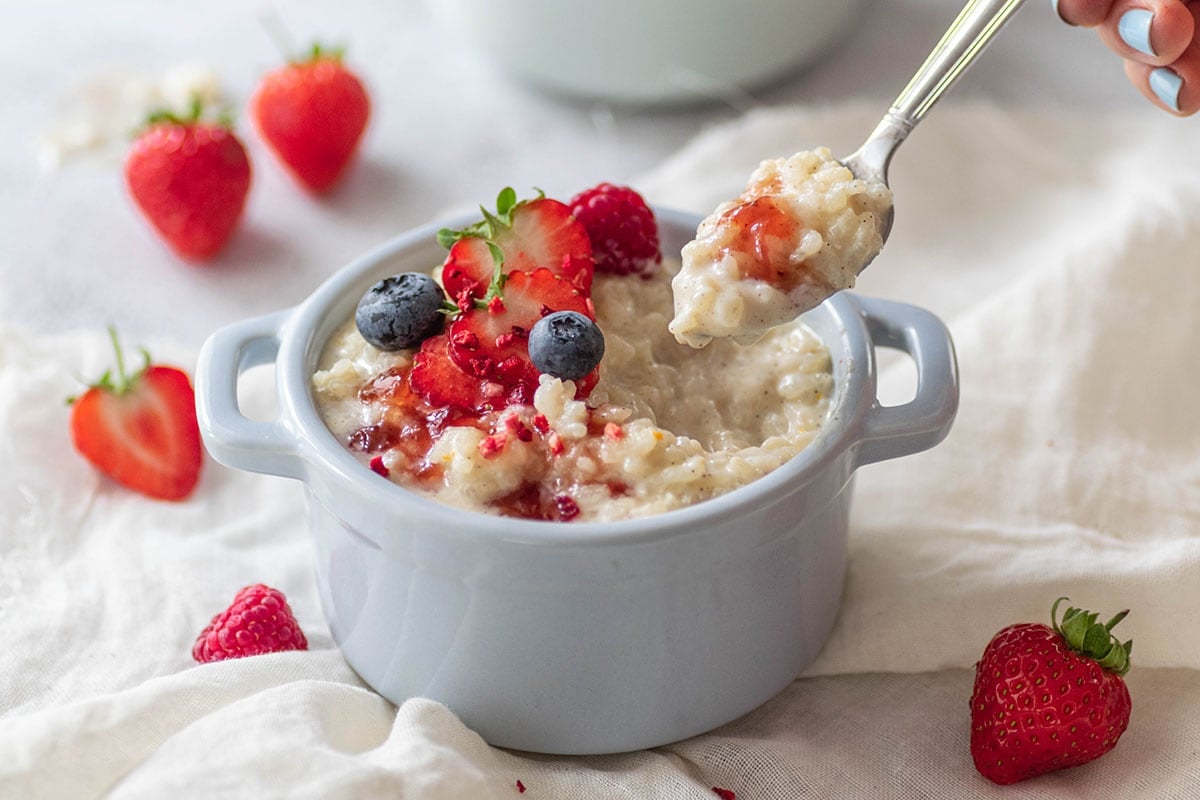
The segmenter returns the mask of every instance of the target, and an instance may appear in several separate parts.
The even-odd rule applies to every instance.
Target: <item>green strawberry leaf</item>
[[[200,93],[196,92],[190,96],[188,109],[183,113],[179,113],[175,110],[163,107],[153,110],[146,118],[142,126],[134,131],[134,135],[140,134],[145,128],[158,124],[170,124],[184,126],[194,125],[204,120],[206,110]],[[227,107],[222,107],[210,115],[212,124],[229,129],[233,127],[234,121],[232,112]]]
[[[1113,648],[1111,633],[1103,624],[1093,623],[1088,627],[1083,640],[1081,649],[1085,652],[1095,654],[1101,659],[1109,655],[1109,651]]]
[[[1104,624],[1097,622],[1098,614],[1069,606],[1059,622],[1057,613],[1059,605],[1069,598],[1061,597],[1053,603],[1051,616],[1053,629],[1060,634],[1071,649],[1084,656],[1093,660],[1103,668],[1121,675],[1127,673],[1131,665],[1132,639],[1122,643],[1111,630],[1128,615],[1128,610],[1121,611]]]
[[[507,277],[503,270],[504,254],[501,248],[489,240],[487,245],[492,256],[494,264],[492,275],[488,290],[485,295],[479,303],[480,307],[486,307],[488,302],[494,298],[502,296],[503,287]]]
[[[1064,614],[1059,631],[1073,649],[1081,649],[1090,623],[1085,612],[1081,609],[1070,607]]]
[[[117,395],[125,394],[134,388],[151,365],[152,361],[150,353],[144,348],[138,348],[144,360],[142,366],[132,373],[127,371],[124,355],[115,326],[109,325],[107,329],[114,351],[116,363],[116,371],[115,376],[112,368],[108,369],[96,379],[87,384],[89,388],[96,388]],[[67,404],[71,405],[78,400],[78,396],[67,397]]]
[[[485,238],[490,239],[494,238],[501,229],[511,226],[511,219],[499,217],[481,206],[480,208],[484,218],[485,232]]]
[[[324,59],[332,60],[340,62],[344,57],[346,50],[345,46],[326,47],[318,42],[313,42],[306,57],[292,60],[292,63],[312,63]]]
[[[512,210],[517,204],[517,196],[515,190],[511,187],[505,187],[499,194],[496,201],[498,216],[511,220],[510,214]]]
[[[437,233],[437,241],[442,247],[449,249],[458,241],[464,238],[473,237],[488,238],[491,234],[486,220],[473,224],[461,230],[442,228]]]

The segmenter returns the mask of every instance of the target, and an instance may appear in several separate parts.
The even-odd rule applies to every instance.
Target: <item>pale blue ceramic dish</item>
[[[374,476],[326,430],[315,406],[309,382],[324,344],[368,286],[386,275],[441,262],[434,225],[406,233],[343,268],[295,308],[229,326],[214,334],[203,348],[196,378],[199,416],[205,444],[217,460],[233,467],[294,478],[305,484],[321,599],[332,633],[352,667],[374,688],[396,704],[418,695],[443,702],[493,745],[560,754],[619,752],[656,746],[710,730],[755,708],[787,686],[816,656],[834,625],[842,590],[853,476],[860,466],[929,449],[947,434],[957,409],[958,387],[953,344],[943,324],[928,311],[842,292],[804,317],[832,351],[837,386],[830,418],[811,445],[772,474],[716,499],[656,516],[613,523],[554,523],[488,516],[441,505]],[[905,405],[884,408],[876,396],[876,352],[879,346],[905,351],[916,363],[917,394]],[[251,421],[240,412],[236,392],[240,373],[261,363],[275,365],[279,413],[272,422]],[[664,251],[676,252],[694,235],[697,217],[659,209]]]

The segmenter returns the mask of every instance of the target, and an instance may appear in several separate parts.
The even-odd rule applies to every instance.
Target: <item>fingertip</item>
[[[1113,0],[1051,0],[1051,5],[1054,12],[1066,24],[1082,27],[1094,27],[1105,21],[1109,16],[1114,4]]]
[[[1178,62],[1170,66],[1157,67],[1137,62],[1125,61],[1125,67],[1128,78],[1147,99],[1160,108],[1177,116],[1190,116],[1200,110],[1200,63]]]
[[[1147,5],[1133,5],[1122,2],[1113,6],[1111,17],[1096,29],[1104,44],[1123,58],[1153,66],[1166,66],[1180,58],[1190,45],[1194,29],[1194,21],[1187,7],[1177,2],[1156,3],[1146,0]]]
[[[1179,2],[1166,2],[1153,9],[1153,21],[1149,36],[1153,42],[1153,49],[1159,60],[1155,63],[1161,66],[1175,61],[1183,55],[1191,43],[1195,32],[1195,20],[1189,7]]]

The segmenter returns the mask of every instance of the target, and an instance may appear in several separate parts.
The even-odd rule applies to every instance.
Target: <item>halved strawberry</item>
[[[571,215],[570,208],[563,203],[540,195],[532,200],[518,201],[512,188],[506,188],[497,197],[497,214],[483,210],[484,220],[461,231],[443,230],[439,232],[439,241],[451,250],[443,265],[442,280],[448,294],[457,301],[465,296],[479,298],[484,296],[492,280],[495,263],[488,241],[501,251],[504,272],[523,271],[545,268],[569,281],[586,296],[590,291],[593,273],[592,245],[586,229]]]
[[[186,498],[197,485],[202,462],[202,451],[195,408],[194,393],[188,374],[176,368],[151,364],[148,353],[142,370],[128,376],[115,330],[109,329],[116,354],[117,375],[107,372],[81,396],[72,400],[70,430],[74,446],[91,463],[122,485],[156,499],[179,500]]]
[[[593,303],[569,282],[542,267],[529,272],[519,270],[508,273],[483,307],[472,308],[459,315],[448,329],[449,353],[454,362],[465,372],[479,380],[495,381],[510,389],[510,395],[522,402],[531,402],[540,374],[530,361],[528,351],[528,335],[534,324],[545,315],[555,311],[577,311],[594,319]],[[585,379],[578,384],[588,388],[579,396],[585,396],[595,381]]]

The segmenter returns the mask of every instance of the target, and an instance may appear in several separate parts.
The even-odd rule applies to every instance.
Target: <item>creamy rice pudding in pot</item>
[[[713,497],[761,477],[800,452],[818,431],[827,413],[833,378],[828,350],[810,329],[798,323],[774,329],[750,348],[722,340],[699,352],[678,344],[666,329],[672,306],[670,280],[679,264],[670,262],[651,277],[597,275],[592,290],[596,319],[607,343],[597,383],[586,398],[577,399],[576,382],[543,375],[529,403],[500,404],[484,413],[470,414],[433,406],[410,389],[413,351],[385,352],[370,346],[348,320],[326,345],[312,383],[317,401],[329,429],[372,469],[396,482],[448,504],[483,512],[544,519],[612,520],[661,512]]]
[[[800,322],[777,328],[748,348],[726,340],[699,352],[679,344],[668,330],[678,260],[661,258],[655,216],[633,190],[604,184],[566,204],[542,196],[521,202],[506,188],[483,220],[460,230],[442,230],[437,238],[449,250],[435,277],[412,271],[387,278],[371,288],[325,346],[311,383],[317,405],[329,430],[374,473],[442,503],[479,512],[543,520],[609,521],[655,514],[706,500],[764,476],[800,452],[819,430],[828,410],[834,382],[828,349]]]

